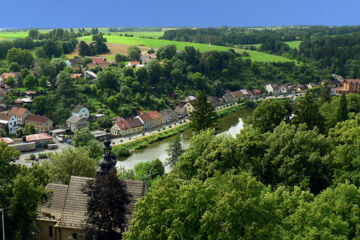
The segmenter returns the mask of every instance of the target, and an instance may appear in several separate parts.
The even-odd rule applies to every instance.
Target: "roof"
[[[144,125],[143,124],[139,118],[131,118],[129,119],[128,120],[128,121],[130,124],[132,128],[140,127]]]
[[[75,59],[71,59],[69,60],[72,66],[79,65],[81,65],[83,60],[83,58],[73,58]]]
[[[87,108],[84,106],[85,105],[79,104],[71,111],[77,113],[83,108]]]
[[[173,110],[169,109],[165,109],[160,111],[160,116],[161,114],[164,118],[169,117],[173,117],[171,116],[176,115],[176,112]]]
[[[121,120],[115,123],[121,130],[127,130],[132,128],[128,120],[123,120],[125,119]]]
[[[10,120],[12,116],[11,115],[1,114],[0,112],[0,120],[7,121],[9,121]]]
[[[81,73],[79,74],[71,74],[71,78],[74,79],[79,78],[83,75]]]
[[[344,83],[351,84],[351,83],[356,84],[360,84],[360,79],[346,79],[344,82]]]
[[[98,63],[97,64],[106,62],[106,58],[104,57],[90,57],[90,58],[94,63]]]
[[[242,89],[240,90],[243,95],[250,95],[251,94],[249,90],[245,89]]]
[[[86,194],[82,191],[87,181],[93,181],[94,178],[81,177],[75,176],[71,176],[70,182],[66,192],[64,185],[56,186],[53,189],[53,196],[50,201],[56,196],[65,196],[65,200],[62,208],[63,198],[56,198],[57,207],[50,208],[50,211],[54,212],[58,217],[61,210],[62,209],[62,213],[57,225],[60,227],[65,227],[74,229],[78,229],[82,228],[87,218],[87,206],[88,198]],[[127,208],[130,214],[133,212],[136,201],[141,197],[145,195],[146,191],[146,186],[145,182],[141,181],[133,180],[125,180],[126,188],[127,192],[131,195],[130,203]],[[42,206],[40,211],[47,209]],[[51,187],[56,184],[47,184]],[[48,203],[44,204],[47,205]]]
[[[29,110],[25,108],[14,107],[10,110],[9,114],[11,115],[20,116],[20,117],[24,115],[27,112],[29,112]]]
[[[132,66],[136,66],[137,65],[141,63],[138,61],[129,61],[128,65]]]
[[[233,94],[232,95],[235,97],[240,97],[244,95],[241,91],[235,91],[231,93]]]
[[[31,114],[27,116],[25,120],[26,121],[36,122],[45,123],[48,121],[51,121],[51,119],[45,116],[35,115]]]
[[[152,120],[161,119],[161,116],[159,112],[157,111],[152,111],[147,113],[151,118]]]
[[[6,144],[11,144],[15,142],[10,138],[4,137],[3,137],[1,138],[0,139],[0,143],[2,141],[8,143]]]
[[[152,118],[150,117],[151,116],[146,113],[143,114],[139,115],[139,116],[143,122],[147,122],[152,121]]]
[[[256,94],[261,94],[261,90],[258,89],[254,89],[252,90],[253,94],[258,95]]]
[[[3,80],[7,80],[7,78],[11,77],[15,78],[16,76],[20,76],[20,73],[18,72],[12,72],[10,73],[4,73],[0,75],[3,79]]]
[[[7,91],[2,88],[0,88],[0,96],[6,97],[5,96],[7,95]]]
[[[68,185],[61,184],[49,183],[46,187],[46,189],[52,191],[52,192],[46,204],[42,205],[40,209],[40,213],[38,217],[38,219],[45,220],[58,220],[61,218],[64,208],[66,198],[68,189]]]
[[[88,74],[93,77],[96,78],[97,78],[97,74],[91,71],[85,71],[84,73]]]
[[[67,121],[68,122],[72,123],[76,123],[82,120],[86,120],[82,118],[77,116],[72,116],[68,118]]]
[[[52,140],[53,138],[53,137],[46,133],[38,133],[40,134],[27,135],[26,138],[26,142],[36,141],[47,140]]]

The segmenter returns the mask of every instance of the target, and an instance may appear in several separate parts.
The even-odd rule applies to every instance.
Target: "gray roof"
[[[49,199],[46,204],[42,205],[40,209],[41,214],[39,214],[38,219],[41,220],[47,220],[47,221],[51,220],[55,221],[60,219],[62,215],[64,207],[68,189],[68,185],[49,183],[46,187],[46,189],[51,191],[51,194]]]
[[[58,196],[62,195],[65,199],[61,216],[61,217],[56,224],[60,227],[76,229],[81,229],[85,223],[87,218],[87,205],[88,199],[87,195],[82,192],[83,188],[88,180],[93,181],[95,178],[80,177],[76,176],[72,176],[66,192],[61,188],[53,188],[54,193],[53,196]],[[146,185],[144,181],[130,180],[125,180],[126,187],[127,191],[131,196],[131,202],[127,207],[130,214],[132,214],[135,204],[139,198],[145,195],[146,191]],[[62,201],[59,201],[59,205],[61,205]],[[53,201],[53,197],[49,201]],[[130,219],[131,215],[127,217]],[[43,207],[41,207],[42,212]],[[58,208],[60,210],[62,209]]]
[[[87,108],[84,106],[85,105],[79,104],[71,111],[77,113],[83,108]]]
[[[74,124],[80,122],[82,120],[86,120],[82,118],[77,116],[72,116],[68,118],[67,121],[68,122],[69,122]]]

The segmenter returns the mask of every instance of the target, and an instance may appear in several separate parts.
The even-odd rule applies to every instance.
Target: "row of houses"
[[[315,83],[312,83],[299,85],[295,85],[291,83],[287,83],[283,85],[279,85],[272,83],[268,83],[270,84],[266,84],[264,87],[268,94],[279,95],[286,94],[290,94],[305,93],[307,90],[317,86],[319,84]]]
[[[145,131],[160,127],[164,124],[170,123],[179,119],[175,111],[170,109],[166,109],[159,112],[157,111],[152,111],[145,113],[138,111],[138,116],[126,119],[119,117],[116,122],[111,129],[112,135],[117,136],[124,136],[136,134]]]
[[[36,150],[38,148],[43,148],[53,143],[53,137],[46,133],[40,133],[36,134],[28,135],[23,138],[14,139],[6,137],[4,137],[0,138],[0,142],[5,142],[16,150],[23,152]]]

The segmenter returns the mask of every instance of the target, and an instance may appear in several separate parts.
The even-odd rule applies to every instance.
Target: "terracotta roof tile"
[[[38,133],[40,134],[27,135],[26,138],[26,142],[38,141],[43,140],[51,140],[53,137],[46,133]]]
[[[25,108],[14,107],[10,110],[9,114],[11,115],[20,116],[20,117],[24,115],[25,113],[29,111],[29,110]]]
[[[50,118],[49,118],[45,116],[35,115],[31,114],[27,116],[25,120],[26,121],[36,122],[45,123],[48,121],[51,121]]]
[[[152,111],[147,113],[150,117],[152,120],[161,119],[161,116],[159,112],[155,111]]]

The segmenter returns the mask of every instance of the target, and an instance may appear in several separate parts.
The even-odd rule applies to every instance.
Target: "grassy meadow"
[[[289,45],[290,48],[299,48],[300,45],[302,41],[287,41],[289,42],[284,42]]]

